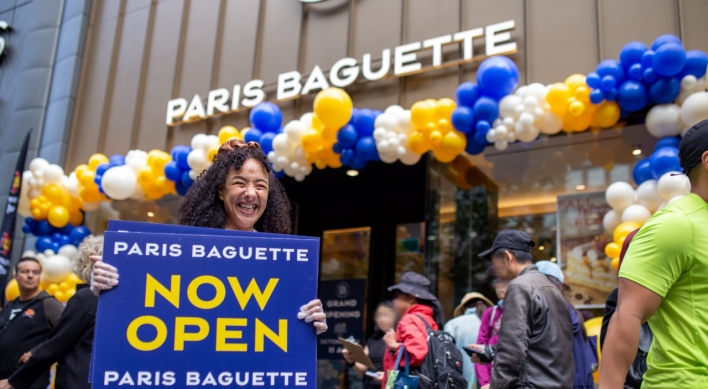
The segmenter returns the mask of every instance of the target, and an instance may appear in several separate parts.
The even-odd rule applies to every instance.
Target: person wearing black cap
[[[619,271],[618,300],[616,309],[610,321],[604,345],[601,365],[600,389],[621,388],[638,350],[642,323],[648,322],[654,335],[647,358],[647,370],[643,377],[641,388],[703,388],[708,386],[708,120],[695,125],[685,134],[679,146],[679,155],[681,167],[690,180],[691,193],[671,203],[647,221],[632,240]]]
[[[525,232],[513,230],[504,230],[498,234],[491,248],[478,255],[483,258],[491,258],[496,275],[504,279],[510,280],[504,300],[504,315],[496,346],[473,345],[475,349],[484,353],[489,360],[493,360],[492,378],[489,388],[493,389],[510,388],[526,388],[565,389],[572,388],[575,368],[572,353],[573,346],[571,317],[562,294],[532,263],[531,249],[536,245]],[[476,355],[472,360],[476,363],[482,363]]]
[[[384,356],[384,372],[394,369],[397,353],[400,346],[404,346],[410,357],[410,367],[420,366],[428,353],[426,322],[434,331],[442,327],[444,323],[440,305],[436,296],[429,291],[430,281],[425,277],[415,272],[406,272],[402,277],[401,282],[387,289],[395,293],[394,304],[401,318],[395,331],[391,330],[383,337],[388,349]],[[386,382],[385,376],[382,383]]]

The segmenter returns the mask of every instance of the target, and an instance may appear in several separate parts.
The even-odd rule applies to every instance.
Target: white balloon
[[[110,168],[102,175],[101,185],[106,195],[115,200],[124,200],[129,198],[135,190],[137,183],[137,178],[134,172],[127,166],[123,165]]]
[[[376,145],[378,150],[384,150],[388,149],[389,145],[389,141],[388,140],[384,140],[382,141],[377,143]]]
[[[410,150],[407,150],[406,154],[404,156],[400,157],[401,162],[406,165],[414,165],[419,162],[421,158],[421,154],[418,154]]]
[[[652,212],[656,212],[661,204],[661,203],[665,201],[659,193],[657,187],[657,180],[648,180],[639,185],[636,192],[637,198],[637,202],[644,206]]]
[[[37,255],[37,253],[35,251],[31,250],[27,250],[22,253],[20,258],[29,257],[36,257]]]
[[[55,253],[55,252],[49,248],[42,253],[45,257],[50,257],[56,254]]]
[[[679,195],[674,197],[667,202],[667,205],[672,203],[685,197],[684,195]]]
[[[399,158],[403,157],[406,154],[407,150],[405,146],[399,145],[396,151],[396,156]]]
[[[646,117],[646,126],[649,133],[657,138],[670,137],[678,135],[684,126],[681,120],[681,110],[679,106],[675,104],[661,104],[655,106],[650,109]]]
[[[517,106],[521,105],[523,100],[520,96],[513,94],[503,97],[499,102],[499,115],[502,117],[516,117],[516,110]]]
[[[563,122],[561,118],[558,115],[551,111],[545,111],[543,119],[541,123],[540,129],[543,134],[553,135],[558,133],[562,130]]]
[[[397,131],[397,119],[394,115],[387,113],[382,113],[376,117],[374,124],[374,128],[383,128],[389,131]]]
[[[506,126],[501,125],[495,128],[495,140],[505,140],[509,132]]]
[[[408,143],[408,136],[405,134],[399,134],[398,136],[399,144],[404,144],[404,145]]]
[[[188,155],[187,162],[190,168],[196,172],[201,173],[205,168],[205,166],[209,166],[206,156],[202,148],[198,148],[200,149],[195,149],[191,151]]]
[[[43,171],[43,177],[46,184],[57,184],[61,182],[64,175],[64,170],[59,166],[55,164],[49,164]]]
[[[535,96],[531,96],[527,95],[523,100],[523,104],[525,109],[531,111],[538,107],[539,106],[539,102],[537,98]]]
[[[72,172],[68,178],[68,182],[66,186],[67,190],[71,196],[78,197],[79,197],[80,186],[77,178],[75,172]]]
[[[610,210],[603,218],[603,225],[605,230],[608,234],[612,235],[617,226],[621,223],[621,216],[614,210]]]
[[[525,112],[520,115],[518,122],[522,124],[521,125],[525,127],[529,127],[533,125],[535,118],[532,113]]]
[[[70,244],[62,246],[61,246],[57,254],[65,257],[70,260],[71,260],[75,257],[78,252],[78,251],[77,247]]]
[[[288,157],[282,155],[277,157],[275,164],[281,167],[281,169],[284,168],[290,164]]]
[[[195,181],[198,177],[198,176],[194,170],[189,170],[188,174],[190,178],[191,179]],[[136,189],[140,187],[140,185],[139,184],[136,188]],[[132,196],[131,197],[132,199]]]
[[[41,194],[41,190],[36,188],[33,188],[28,190],[27,195],[26,197],[30,200],[40,196]],[[78,195],[75,195],[75,197],[78,197]]]
[[[290,168],[294,171],[298,171],[300,168],[300,166],[298,162],[293,162],[290,164]]]
[[[500,151],[502,151],[506,150],[508,146],[508,142],[505,140],[496,140],[494,144],[496,149]]]
[[[397,105],[391,105],[384,110],[384,113],[389,114],[395,114],[399,112],[403,112],[404,110],[401,106]]]
[[[525,112],[525,108],[524,108],[523,104],[521,104],[516,106],[515,113],[514,117],[517,117],[521,115],[521,114]]]
[[[277,173],[283,171],[283,167],[279,165],[275,164],[273,164],[272,168],[275,173]]]
[[[278,154],[289,154],[293,152],[296,145],[289,140],[289,136],[284,133],[275,135],[273,139],[272,144],[273,150]]]
[[[208,135],[204,143],[204,149],[207,153],[209,149],[216,147],[218,147],[221,145],[219,141],[219,137],[216,135]]]
[[[663,209],[668,205],[668,201],[663,202],[659,207],[658,210],[659,211]]]
[[[526,93],[528,86],[520,86],[514,93],[514,95],[518,96],[523,98],[526,94]]]
[[[52,283],[57,283],[62,282],[65,278],[71,274],[71,264],[69,259],[60,255],[54,255],[44,259],[42,278],[45,281]]]
[[[395,149],[397,149],[400,143],[399,144],[399,139],[396,137],[392,137],[392,138],[388,140],[390,147],[392,147]]]
[[[541,106],[545,103],[547,90],[543,84],[537,83],[533,83],[526,86],[525,96],[532,96],[536,98],[539,106]]]
[[[543,117],[544,119],[545,112],[542,108],[538,107],[533,110],[533,113],[535,120],[539,122],[539,124],[543,122]]]
[[[516,139],[524,143],[528,143],[534,141],[539,135],[541,130],[532,125],[528,127],[515,128],[516,135]]]
[[[633,187],[628,183],[621,181],[611,184],[607,189],[605,195],[607,203],[616,211],[621,212],[635,202],[635,192]]]
[[[693,94],[686,98],[681,107],[681,119],[687,127],[692,127],[696,124],[704,120],[708,119],[708,92],[699,92],[694,94]]]
[[[491,126],[493,128],[497,127],[498,126],[503,124],[503,120],[502,118],[498,118],[494,120]]]
[[[302,166],[301,167],[301,171],[305,176],[309,175],[312,171],[313,170],[312,166],[313,165],[308,163]]]
[[[373,133],[373,136],[376,141],[381,141],[385,139],[387,135],[387,133],[386,129],[382,128],[376,128]]]
[[[267,158],[269,162],[274,163],[275,163],[277,159],[277,155],[276,155],[275,151],[271,151],[267,154]]]
[[[513,131],[509,131],[506,137],[506,141],[511,144],[512,143],[514,143],[517,139],[516,133]]]
[[[397,117],[399,131],[403,133],[409,133],[412,129],[412,124],[410,120],[410,110],[405,110],[394,115]]]
[[[677,196],[683,196],[689,194],[691,189],[690,181],[687,176],[678,172],[669,172],[660,177],[657,184],[657,189],[662,198],[668,201]]]
[[[136,174],[142,169],[147,166],[147,153],[141,150],[130,150],[126,155],[125,160],[125,164],[131,168]]]
[[[681,89],[686,90],[690,90],[694,88],[698,82],[696,77],[693,75],[689,74],[689,75],[684,76],[682,80],[681,81]]]
[[[513,128],[515,124],[515,119],[511,117],[504,117],[503,121],[502,119],[502,124],[508,128]]]
[[[283,130],[284,134],[293,142],[299,142],[302,136],[307,129],[306,125],[302,122],[298,120],[292,120],[286,124]]]
[[[36,175],[38,173],[43,172],[46,167],[49,166],[49,162],[46,159],[42,158],[35,158],[30,162],[29,167],[29,169],[32,173]]]
[[[494,129],[490,129],[485,136],[486,137],[486,141],[490,143],[494,143],[496,139],[496,130]]]
[[[652,215],[651,211],[644,206],[639,204],[634,204],[627,207],[622,213],[622,222],[633,222],[637,223],[641,225],[645,223]]]
[[[294,177],[296,181],[300,182],[304,180],[305,176],[305,175],[301,173],[296,173]]]
[[[382,162],[387,163],[395,163],[398,158],[397,154],[393,153],[394,154],[388,153],[379,153],[380,158]]]
[[[675,102],[680,105],[691,95],[696,93],[705,91],[707,86],[707,81],[706,74],[696,80],[695,84],[692,88],[688,89],[684,89],[682,88]]]
[[[199,133],[201,134],[194,135],[191,141],[191,146],[193,150],[199,150],[203,149],[205,144],[207,141],[207,135]]]

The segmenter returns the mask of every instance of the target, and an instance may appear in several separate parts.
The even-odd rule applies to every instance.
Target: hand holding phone
[[[483,351],[478,351],[477,349],[467,346],[463,346],[463,350],[471,357],[472,357],[476,356],[482,364],[488,364],[492,362],[486,355]]]

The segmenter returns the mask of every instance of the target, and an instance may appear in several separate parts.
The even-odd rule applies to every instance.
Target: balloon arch
[[[249,116],[251,126],[240,131],[231,126],[222,127],[217,135],[196,134],[189,145],[176,145],[170,152],[131,150],[124,156],[95,154],[67,175],[62,168],[39,158],[33,160],[24,175],[19,212],[27,217],[24,231],[38,236],[36,248],[40,256],[50,257],[66,246],[77,245],[89,232],[82,226],[83,213],[97,210],[101,202],[129,199],[158,199],[169,194],[184,195],[202,171],[208,168],[220,145],[230,139],[237,138],[260,143],[279,178],[286,175],[302,182],[314,169],[348,167],[359,170],[371,162],[414,164],[429,150],[442,163],[452,162],[460,153],[479,154],[490,145],[503,152],[513,142],[533,143],[541,134],[551,135],[612,127],[623,117],[653,104],[646,117],[647,130],[655,137],[666,138],[651,157],[639,163],[635,170],[635,184],[640,185],[636,195],[630,183],[616,183],[607,189],[607,200],[615,209],[605,217],[605,226],[617,239],[607,247],[607,256],[615,259],[625,230],[640,224],[665,201],[686,193],[686,181],[665,174],[678,169],[676,138],[695,123],[708,118],[708,94],[706,87],[707,54],[697,50],[686,51],[678,37],[663,34],[649,47],[640,42],[629,42],[619,52],[619,59],[603,60],[589,75],[573,74],[562,82],[546,85],[536,83],[518,87],[518,70],[513,61],[504,56],[490,57],[481,63],[476,74],[476,83],[466,82],[457,87],[455,98],[429,99],[416,102],[408,109],[393,104],[383,111],[353,108],[352,100],[344,90],[331,88],[319,92],[314,101],[313,111],[282,126],[282,113],[277,105],[267,101],[254,107]]]

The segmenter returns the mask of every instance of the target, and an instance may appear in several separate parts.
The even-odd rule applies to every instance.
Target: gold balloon
[[[332,87],[319,92],[315,98],[313,105],[313,111],[325,127],[334,128],[340,128],[347,124],[351,117],[353,108],[353,104],[349,95],[342,89]]]
[[[430,123],[434,121],[435,107],[428,102],[422,101],[417,101],[411,108],[411,122],[416,129],[421,129],[426,127]]]
[[[594,122],[601,128],[608,128],[614,126],[618,121],[620,117],[620,107],[616,102],[612,101],[603,101],[597,108],[597,109],[593,115]]]

